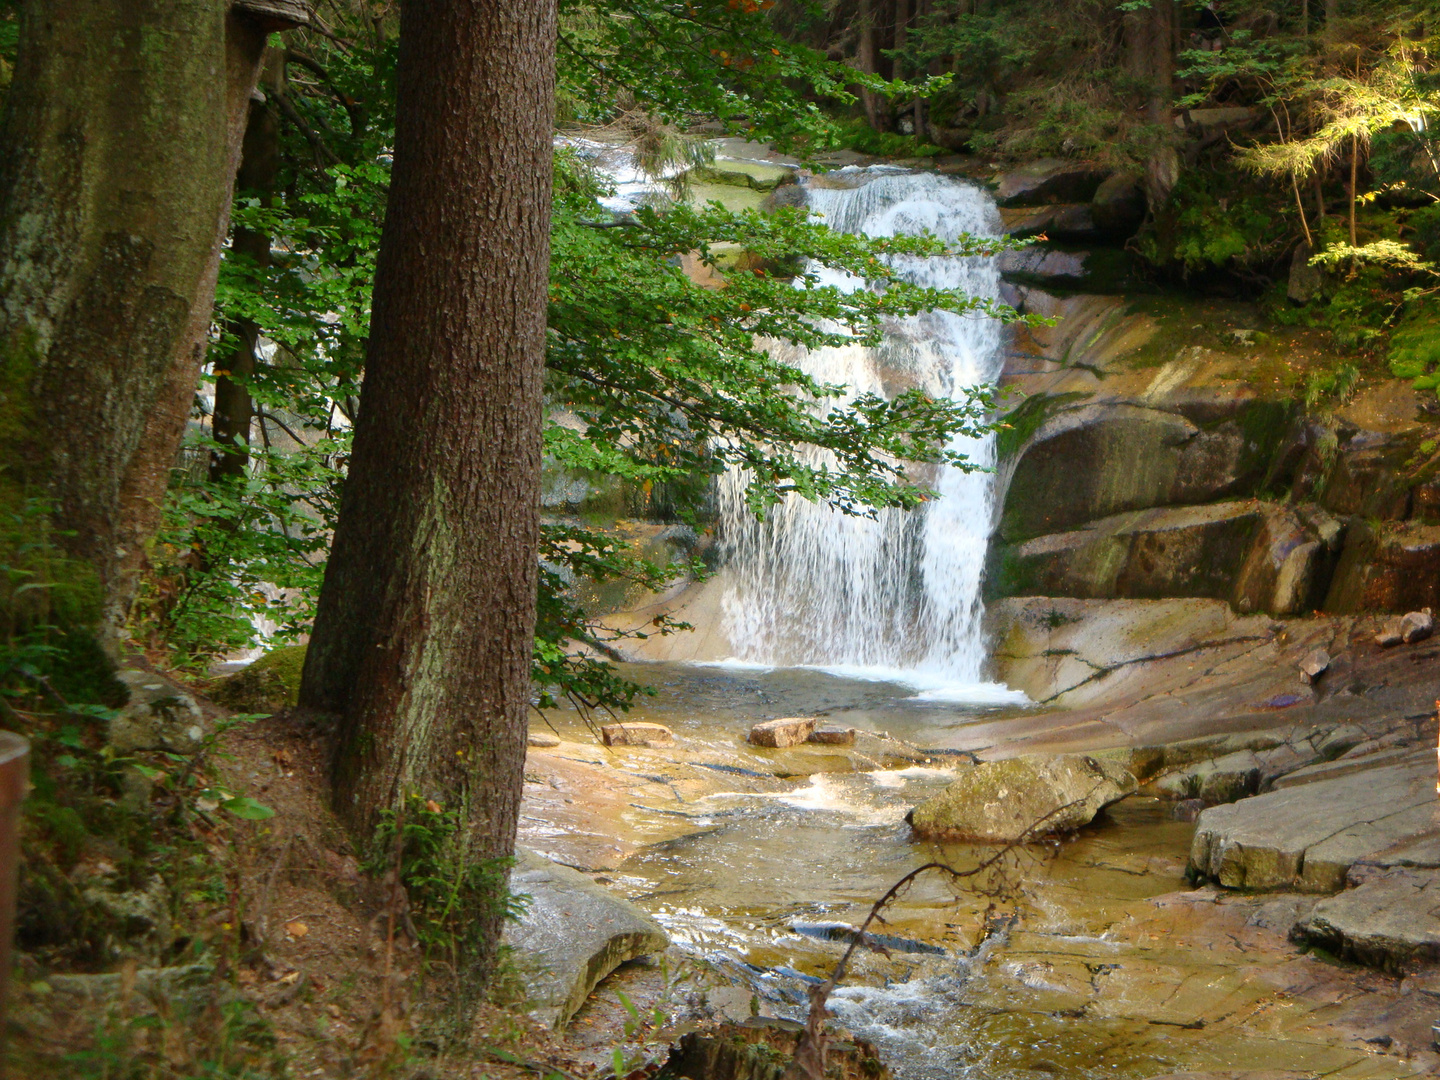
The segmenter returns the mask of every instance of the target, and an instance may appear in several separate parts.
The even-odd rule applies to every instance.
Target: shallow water
[[[843,1026],[879,1044],[901,1080],[1036,1080],[1041,1077],[1137,1080],[1183,1069],[1287,1069],[1318,1076],[1392,1078],[1422,1075],[1400,1058],[1354,1035],[1356,1001],[1390,1009],[1395,983],[1298,954],[1285,940],[1285,901],[1188,891],[1183,872],[1193,826],[1171,820],[1164,803],[1132,797],[1071,838],[1010,853],[993,872],[956,884],[934,873],[919,881],[885,912],[886,953],[860,949],[830,1006]],[[743,983],[773,1014],[801,1017],[809,984],[828,974],[845,947],[844,928],[861,923],[874,900],[908,871],[935,860],[964,871],[993,853],[991,847],[919,843],[902,820],[909,809],[969,765],[952,757],[903,768],[855,768],[759,784],[737,780],[734,791],[710,789],[683,807],[693,832],[643,848],[619,865],[609,880],[663,923],[679,947]],[[826,721],[894,734],[923,748],[966,724],[1021,715],[1024,709],[965,707],[916,699],[913,687],[794,669],[758,670],[660,664],[628,666],[626,673],[657,689],[630,717],[672,727],[691,761],[710,755],[727,769],[774,774],[790,751],[763,751],[743,745],[750,725],[766,717],[825,714]],[[659,751],[620,751],[616,761],[631,769],[659,760]]]

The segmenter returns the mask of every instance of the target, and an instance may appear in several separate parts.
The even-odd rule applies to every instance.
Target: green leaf
[[[237,817],[246,820],[263,820],[275,816],[275,811],[269,807],[249,797],[242,796],[225,800],[220,804],[222,808]]]

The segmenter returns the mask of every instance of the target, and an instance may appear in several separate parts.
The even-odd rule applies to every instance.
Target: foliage
[[[1187,273],[1222,268],[1244,271],[1265,266],[1282,252],[1288,238],[1283,220],[1273,212],[1273,200],[1261,192],[1236,185],[1234,179],[1217,170],[1192,170],[1184,173],[1173,191],[1166,217],[1151,221],[1134,242],[1140,254],[1154,264],[1179,263]]]
[[[836,123],[836,136],[843,147],[865,154],[897,158],[929,158],[943,153],[942,148],[929,143],[914,135],[903,135],[888,131],[878,131],[861,117],[841,118]]]
[[[130,1017],[117,1010],[106,1014],[89,1045],[65,1055],[61,1064],[72,1080],[283,1080],[291,1074],[271,1026],[250,1001],[237,998],[205,1010],[206,1016],[196,1015],[197,1010],[162,1000],[155,1012]]]
[[[404,888],[415,936],[433,961],[447,962],[453,971],[461,970],[460,957],[480,945],[482,915],[494,912],[509,920],[522,915],[529,898],[509,893],[507,878],[512,859],[474,860],[463,848],[462,811],[446,808],[415,793],[409,793],[399,809],[383,809],[366,868],[374,877],[397,881]]]
[[[254,471],[239,479],[198,480],[176,469],[163,523],[150,551],[151,570],[135,612],[136,629],[157,642],[163,641],[187,665],[202,666],[218,654],[249,647],[256,641],[258,620],[272,622],[276,640],[292,640],[308,628],[323,573],[323,561],[337,508],[341,460],[348,442],[348,433],[342,432],[288,452],[265,448],[252,455]],[[213,450],[214,441],[196,436],[190,445]]]
[[[1412,312],[1391,337],[1388,358],[1390,370],[1397,378],[1412,379],[1416,390],[1434,390],[1440,396],[1440,320],[1432,304]]]
[[[1129,100],[1136,87],[1123,68],[1113,21],[1114,4],[1105,0],[1083,0],[1079,3],[1042,0],[975,5],[965,0],[937,0],[909,32],[904,50],[892,52],[914,71],[954,66],[952,83],[938,91],[931,115],[942,124],[967,133],[972,150],[1015,158],[1050,156],[1086,157],[1125,166],[1143,160],[1145,147],[1154,137],[1133,115]]]
[[[944,449],[953,434],[980,430],[990,403],[983,391],[955,403],[912,391],[889,401],[871,395],[848,401],[843,387],[822,385],[767,350],[759,339],[818,345],[877,340],[884,319],[934,307],[1004,316],[1005,311],[959,296],[914,287],[894,274],[895,262],[945,250],[934,238],[867,239],[833,233],[792,209],[766,215],[667,203],[617,221],[599,204],[607,185],[579,152],[561,151],[556,162],[545,450],[550,465],[669,495],[670,513],[692,522],[703,512],[707,478],[734,466],[749,470],[751,507],[759,514],[792,493],[862,515],[884,506],[915,507],[928,493],[910,477],[909,462],[961,461]],[[292,80],[286,103],[286,169],[273,197],[242,193],[236,224],[275,237],[280,256],[266,269],[227,255],[219,294],[212,371],[234,348],[226,329],[238,318],[253,320],[276,349],[245,382],[260,409],[262,434],[284,420],[292,438],[254,454],[249,476],[237,485],[177,475],[145,605],[144,630],[194,662],[253,642],[257,619],[271,619],[288,635],[304,630],[335,510],[368,319],[368,297],[388,175],[393,116],[394,41],[355,34],[354,40],[295,34],[295,72],[325,72],[319,82]],[[686,11],[629,2],[562,7],[561,92],[575,116],[607,126],[658,172],[699,158],[673,121],[699,110],[816,147],[836,142],[834,126],[800,88],[844,101],[856,74],[812,51],[788,45],[752,5],[699,4]],[[583,707],[625,708],[639,690],[578,643],[603,646],[610,637],[576,604],[574,582],[624,580],[656,588],[699,566],[647,562],[614,538],[572,522],[549,521],[544,530],[535,675],[542,709],[564,694]],[[728,271],[724,289],[699,288],[675,265],[690,252],[715,269],[736,246],[760,269]],[[848,294],[796,269],[811,260],[862,276],[871,286]],[[996,244],[964,243],[953,254],[997,251]],[[196,453],[214,448],[203,436],[191,440]],[[664,619],[646,633],[678,629]]]

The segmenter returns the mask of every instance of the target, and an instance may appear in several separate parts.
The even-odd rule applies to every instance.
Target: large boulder
[[[1333,466],[1325,477],[1321,502],[1332,514],[1384,520],[1398,520],[1408,516],[1411,503],[1411,482],[1407,477],[1406,463],[1415,454],[1416,437],[1373,431],[1360,431],[1339,439],[1332,455]]]
[[[1088,203],[1063,203],[1038,207],[1020,207],[1001,210],[1002,231],[1007,235],[1020,238],[1042,236],[1051,240],[1074,243],[1092,242],[1104,239],[1106,233],[1096,224],[1092,206]]]
[[[1311,743],[1302,741],[1259,750],[1242,749],[1163,773],[1147,784],[1146,791],[1177,800],[1198,799],[1207,805],[1229,803],[1258,794],[1286,774],[1324,760],[1322,751]]]
[[[1411,521],[1378,523],[1356,520],[1349,528],[1324,605],[1326,611],[1342,614],[1369,612],[1404,612],[1426,608],[1440,609],[1440,526],[1426,525]]]
[[[602,742],[607,746],[632,746],[650,748],[664,748],[674,746],[676,741],[673,732],[666,726],[652,723],[630,721],[601,726]]]
[[[1093,250],[1064,250],[1044,244],[1037,244],[1004,253],[998,258],[998,267],[1007,282],[1036,285],[1046,288],[1083,289],[1088,297],[1097,293],[1119,293],[1128,287],[1133,279],[1134,266],[1129,254],[1112,248],[1101,248]]]
[[[993,644],[995,676],[1039,702],[1066,695],[1107,698],[1119,693],[1126,701],[1147,694],[1161,667],[1193,664],[1196,656],[1205,655],[1207,665],[1253,649],[1270,634],[1268,618],[1237,618],[1226,602],[1200,599],[1138,600],[1087,600],[1058,597],[1009,597],[986,605],[986,631]],[[1206,745],[1180,759],[1167,756],[1152,764],[1127,766],[1139,776],[1247,747]],[[1171,736],[1148,730],[1144,738],[1169,741]],[[1182,728],[1176,739],[1193,736],[1192,728]],[[1062,698],[1066,705],[1078,705],[1074,696]]]
[[[982,763],[964,771],[944,791],[914,808],[907,817],[916,834],[925,838],[1009,843],[1074,830],[1090,822],[1100,810],[1136,791],[1135,776],[1113,760],[1068,754],[1051,756],[1037,755]]]
[[[1097,227],[1104,231],[1119,236],[1128,236],[1138,229],[1145,217],[1146,205],[1143,176],[1134,172],[1121,171],[1112,174],[1099,185],[1092,199],[1092,215]]]
[[[307,645],[293,645],[272,649],[234,674],[225,678],[210,691],[211,699],[228,708],[250,712],[275,712],[297,704]]]
[[[997,179],[995,195],[997,201],[1002,207],[1039,205],[1051,203],[1070,203],[1089,202],[1110,172],[1098,164],[1062,159],[1041,159],[1001,174]]]
[[[156,674],[138,669],[128,669],[118,673],[117,678],[129,691],[129,700],[109,722],[108,741],[117,753],[126,754],[138,750],[160,750],[181,754],[190,754],[200,749],[208,729],[203,712],[192,696]]]
[[[1191,597],[1227,600],[1241,615],[1262,611],[1277,615],[1297,614],[1320,607],[1339,550],[1342,527],[1317,507],[1297,508],[1250,500],[1191,506],[1164,507],[1113,515],[1068,532],[1034,538],[1015,545],[993,544],[986,581],[988,597],[1029,595],[1085,598],[1152,599]]]
[[[1344,527],[1321,508],[1314,506],[1270,506],[1265,507],[1260,529],[1237,576],[1230,599],[1236,610],[1244,614],[1261,611],[1277,616],[1298,615],[1318,609],[1323,603],[1344,537]]]
[[[622,963],[666,949],[670,942],[663,928],[640,909],[571,868],[550,861],[530,851],[518,848],[510,879],[511,890],[531,898],[521,918],[505,927],[504,941],[513,949],[537,1017],[553,1028],[563,1028],[598,982]]]
[[[1373,862],[1386,851],[1434,828],[1436,766],[1434,753],[1426,750],[1394,764],[1295,786],[1205,810],[1198,821],[1190,856],[1191,872],[1230,888],[1333,892],[1343,887],[1349,869],[1360,861]]]
[[[1013,546],[996,546],[986,587],[993,596],[1031,595],[1088,598],[1156,599],[1176,597],[1231,598],[1237,574],[1247,558],[1264,519],[1264,508],[1258,503],[1247,501],[1197,506],[1160,508],[1114,515],[1069,532],[1038,537]]]
[[[1000,538],[1010,542],[1058,532],[1122,512],[1160,506],[1200,503],[1245,494],[1259,483],[1270,455],[1266,440],[1247,432],[1245,423],[1231,419],[1206,430],[1175,413],[1128,404],[1071,407],[1045,417],[1016,456],[1006,490],[999,528]]]

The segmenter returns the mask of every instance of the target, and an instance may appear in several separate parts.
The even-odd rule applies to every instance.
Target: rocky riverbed
[[[841,1024],[877,1045],[899,1077],[1151,1077],[1178,1071],[1275,1070],[1279,1076],[1416,1077],[1440,1070],[1430,1027],[1440,1019],[1435,882],[1440,871],[1433,644],[1382,648],[1373,641],[1381,620],[1356,616],[1275,622],[1200,601],[1013,601],[992,612],[1002,675],[1033,693],[1048,684],[1050,706],[974,708],[927,700],[908,687],[811,672],[647,663],[627,672],[658,691],[633,717],[668,727],[674,746],[604,747],[576,714],[539,729],[528,762],[522,843],[579,869],[666,929],[670,970],[689,965],[686,996],[660,990],[654,967],[622,967],[619,983],[694,1017],[800,1016],[809,980],[826,974],[871,903],[892,881],[931,858],[971,868],[994,847],[920,840],[904,816],[983,761],[1082,752],[1129,771],[1140,788],[1080,829],[1012,852],[996,872],[959,887],[927,879],[886,914],[885,952],[864,952],[833,1006]],[[855,744],[763,748],[746,741],[753,724],[798,713],[857,733]],[[1318,642],[1330,649],[1331,668],[1307,685],[1298,665]],[[578,1021],[605,1013],[605,982]]]

